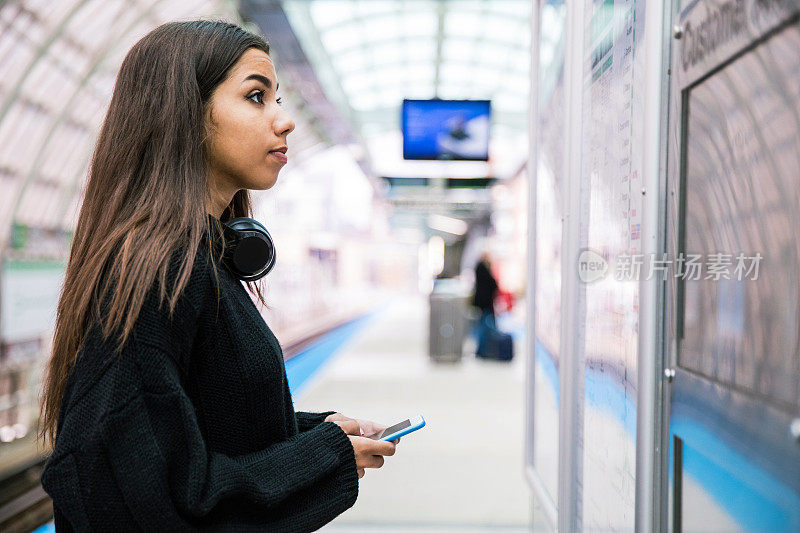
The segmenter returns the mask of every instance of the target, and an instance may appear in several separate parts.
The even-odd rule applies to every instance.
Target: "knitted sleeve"
[[[201,433],[192,403],[182,388],[179,369],[171,355],[158,348],[140,347],[137,359],[143,390],[103,419],[100,430],[100,437],[117,485],[123,495],[131,513],[143,530],[174,531],[203,527],[245,530],[252,528],[273,531],[311,531],[320,527],[354,504],[358,493],[358,479],[353,448],[347,435],[335,424],[327,422],[257,452],[236,456],[228,456],[208,449]]]
[[[331,411],[320,413],[304,412],[300,411],[295,413],[299,431],[301,432],[306,431],[315,427],[322,423],[327,416],[337,413],[335,411]]]
[[[109,482],[117,488],[133,518],[143,531],[182,531],[208,527],[214,530],[304,532],[317,529],[354,504],[358,494],[358,476],[353,448],[345,432],[331,422],[317,424],[313,428],[252,453],[231,456],[209,449],[202,433],[194,405],[184,387],[199,316],[215,290],[208,266],[201,254],[173,317],[156,305],[156,290],[152,290],[137,320],[136,334],[125,350],[110,366],[92,389],[97,398],[76,403],[62,432],[65,445],[70,433],[91,421],[92,441],[110,476]],[[170,284],[178,272],[173,263],[168,278]],[[103,410],[98,418],[84,418],[96,410]],[[90,354],[100,354],[104,350],[94,347]],[[84,476],[100,475],[85,471]]]

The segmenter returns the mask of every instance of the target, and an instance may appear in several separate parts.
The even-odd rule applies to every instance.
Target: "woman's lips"
[[[287,156],[283,153],[278,151],[272,151],[268,153],[273,156],[280,161],[284,163],[286,163],[288,160]]]

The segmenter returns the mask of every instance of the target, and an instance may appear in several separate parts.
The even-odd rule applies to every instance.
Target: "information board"
[[[541,12],[540,47],[538,145],[536,181],[536,203],[534,211],[536,219],[535,353],[535,383],[531,384],[534,392],[534,423],[533,442],[534,466],[553,503],[558,500],[559,424],[559,383],[558,366],[561,330],[561,275],[564,166],[563,161],[564,139],[564,45],[566,8],[561,1],[542,2]]]
[[[635,507],[638,281],[647,271],[620,272],[625,258],[636,256],[641,252],[642,185],[644,72],[641,49],[644,25],[644,0],[587,0],[585,5],[582,127],[580,241],[579,276],[583,283],[583,318],[576,333],[582,336],[583,353],[576,355],[584,370],[582,443],[583,455],[580,514],[584,529],[633,530]]]

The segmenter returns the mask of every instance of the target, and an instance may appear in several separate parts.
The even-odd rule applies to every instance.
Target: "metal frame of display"
[[[539,93],[539,56],[536,44],[539,40],[539,24],[541,9],[545,0],[533,0],[531,15],[531,52],[530,75],[529,135],[528,184],[528,235],[535,236],[528,240],[527,261],[526,320],[527,338],[526,365],[525,411],[525,476],[539,505],[551,527],[555,528],[558,520],[558,512],[556,504],[547,490],[534,464],[534,409],[535,397],[533,387],[536,374],[535,299],[536,275],[536,248],[535,244],[536,224],[536,185],[538,142],[538,129],[537,125]]]
[[[749,13],[751,24],[746,30],[738,33],[707,51],[701,59],[682,70],[681,57],[682,47],[686,45],[684,22],[696,7],[703,8],[702,3],[672,0],[668,17],[672,17],[668,38],[670,54],[668,62],[672,75],[668,81],[669,85],[667,133],[664,145],[664,189],[665,251],[674,258],[682,247],[685,236],[685,181],[687,177],[686,159],[688,122],[687,107],[689,91],[704,80],[767,41],[773,35],[791,24],[796,24],[800,18],[800,0],[762,4],[763,13],[757,14],[754,10]],[[681,481],[674,478],[682,469],[681,452],[682,446],[678,438],[674,443],[670,432],[672,380],[677,384],[693,375],[679,366],[679,318],[683,311],[683,298],[676,280],[671,280],[664,288],[661,347],[665,355],[666,367],[671,370],[670,380],[662,377],[664,405],[662,410],[663,424],[660,437],[663,451],[660,463],[662,496],[658,526],[664,531],[681,531],[683,514],[680,503],[675,501],[682,491]],[[670,472],[670,453],[674,454],[672,468]]]
[[[565,129],[562,245],[561,292],[562,309],[561,322],[561,339],[559,361],[559,406],[558,531],[576,531],[580,529],[580,517],[578,512],[582,495],[582,453],[583,377],[582,361],[576,360],[581,350],[582,335],[574,335],[579,326],[581,309],[579,299],[585,288],[581,287],[576,268],[579,253],[580,225],[581,140],[582,135],[584,30],[584,2],[566,2],[566,35],[564,81],[565,93]]]
[[[665,409],[668,404],[664,379],[665,355],[663,348],[664,302],[664,283],[656,279],[640,281],[639,295],[638,379],[637,388],[640,392],[637,399],[636,531],[662,531],[664,526],[665,510],[663,504],[666,479],[665,426],[669,422]],[[666,192],[666,167],[667,120],[669,85],[670,31],[670,3],[657,0],[648,0],[646,4],[645,34],[644,39],[646,52],[644,137],[642,253],[661,257],[665,249]]]

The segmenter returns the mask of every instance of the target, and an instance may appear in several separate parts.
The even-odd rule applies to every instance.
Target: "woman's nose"
[[[287,135],[292,132],[295,128],[295,124],[289,115],[285,110],[280,110],[275,122],[275,127],[277,135]]]

